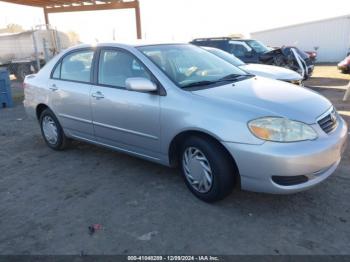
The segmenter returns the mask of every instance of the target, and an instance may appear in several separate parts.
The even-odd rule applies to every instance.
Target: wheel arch
[[[44,110],[48,108],[49,109],[50,109],[46,104],[42,103],[38,104],[36,107],[36,111],[35,109],[37,119],[39,120],[41,115]]]
[[[196,130],[187,130],[181,132],[174,137],[171,141],[168,151],[169,162],[170,166],[175,167],[179,166],[179,157],[181,146],[184,141],[190,137],[194,136],[199,137],[206,139],[208,139],[214,142],[219,145],[226,154],[229,157],[234,168],[237,172],[237,183],[240,187],[240,179],[239,170],[235,160],[233,157],[226,148],[220,141],[219,139],[212,135],[202,131]]]

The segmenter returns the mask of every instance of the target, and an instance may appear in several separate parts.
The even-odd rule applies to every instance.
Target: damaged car
[[[245,39],[230,37],[220,37],[216,38],[199,38],[192,41],[189,43],[199,46],[204,46],[217,48],[234,55],[246,63],[252,63],[274,65],[287,68],[297,72],[302,75],[304,80],[308,79],[312,74],[314,66],[312,61],[307,54],[294,47],[288,47],[274,48],[268,47],[261,42],[253,39]]]
[[[202,47],[206,50],[228,62],[251,74],[259,76],[283,81],[302,86],[303,84],[303,77],[295,71],[285,68],[271,65],[257,64],[247,64],[242,61],[233,55],[226,52],[220,49],[209,47]]]

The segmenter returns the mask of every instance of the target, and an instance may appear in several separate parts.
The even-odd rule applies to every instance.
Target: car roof
[[[170,42],[153,42],[141,40],[137,40],[139,41],[119,42],[106,42],[94,43],[90,44],[88,43],[76,45],[68,49],[75,49],[93,47],[123,47],[127,48],[136,47],[146,46],[161,45],[184,45],[184,44],[188,45],[188,43]]]

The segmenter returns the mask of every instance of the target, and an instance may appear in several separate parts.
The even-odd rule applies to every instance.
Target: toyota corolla
[[[191,192],[203,201],[214,201],[226,197],[235,186],[247,190],[270,193],[293,193],[313,187],[331,175],[339,164],[347,139],[347,125],[329,101],[318,93],[283,82],[251,75],[205,50],[189,44],[129,45],[111,43],[94,46],[82,45],[66,50],[51,60],[39,73],[25,77],[25,106],[27,113],[38,119],[44,140],[49,147],[56,150],[64,150],[69,140],[74,139],[106,147],[172,167],[179,165],[186,184]]]

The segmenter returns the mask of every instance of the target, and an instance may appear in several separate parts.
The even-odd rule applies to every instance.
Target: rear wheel
[[[53,112],[49,109],[45,109],[41,114],[39,119],[42,135],[47,145],[51,148],[55,150],[62,150],[66,148],[67,146],[67,139],[60,124],[57,119]]]
[[[199,137],[191,137],[185,141],[182,148],[180,161],[182,169],[182,173],[187,186],[193,194],[203,201],[210,202],[216,201],[225,198],[232,190],[235,183],[235,177],[238,173],[232,160],[228,155],[228,154],[217,142],[210,139],[206,139]]]

